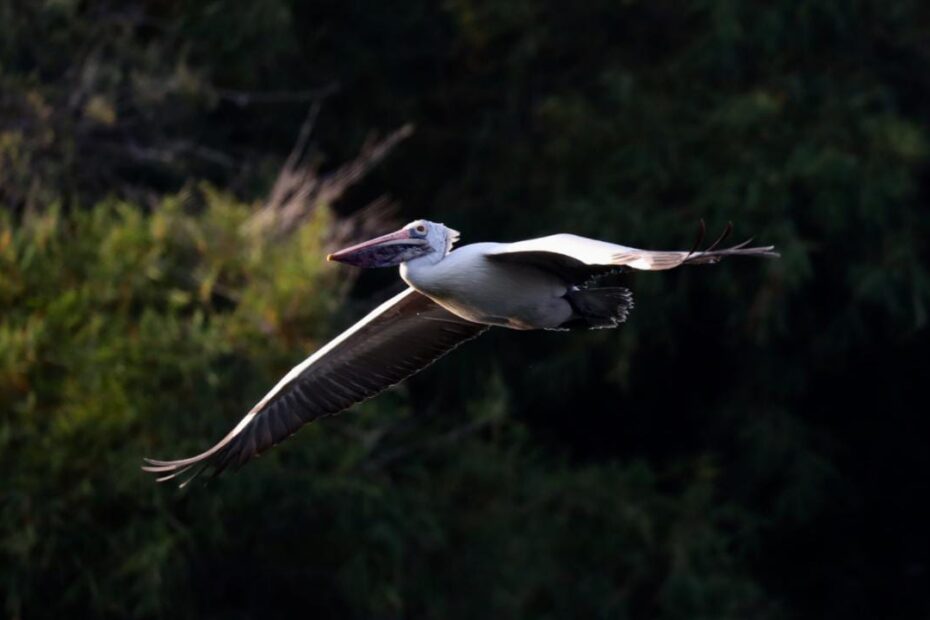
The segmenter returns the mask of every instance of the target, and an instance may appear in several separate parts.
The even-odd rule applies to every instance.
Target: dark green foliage
[[[142,454],[194,452],[216,437],[304,350],[311,348],[333,300],[335,267],[320,267],[320,217],[289,242],[273,248],[241,231],[248,209],[210,191],[201,216],[185,215],[185,197],[168,199],[148,217],[126,204],[103,205],[65,217],[53,210],[2,226],[3,365],[0,372],[4,432],[0,452],[5,473],[3,558],[7,613],[18,616],[90,612],[99,617],[283,613],[298,606],[323,612],[425,615],[429,617],[618,616],[640,610],[673,618],[682,613],[736,614],[766,604],[757,586],[739,574],[725,528],[740,524],[739,512],[714,502],[714,472],[704,465],[685,479],[681,495],[663,493],[647,465],[571,467],[531,453],[518,425],[506,419],[506,393],[491,381],[486,396],[472,403],[466,432],[448,428],[454,420],[430,422],[431,429],[396,431],[411,414],[403,399],[388,396],[363,408],[366,414],[318,425],[237,476],[182,493],[154,484],[137,469]]]
[[[603,618],[910,617],[928,613],[927,417],[921,415],[928,365],[930,96],[930,5],[914,0],[738,3],[727,0],[588,2],[454,0],[449,2],[129,2],[0,0],[0,459],[0,590],[8,617],[404,617]],[[288,367],[371,306],[394,274],[368,274],[348,297],[350,276],[320,262],[333,212],[323,204],[293,237],[270,243],[244,226],[287,154],[308,105],[325,93],[311,157],[323,170],[355,154],[369,131],[416,123],[416,135],[332,209],[348,213],[386,190],[402,203],[404,217],[429,217],[462,230],[464,242],[570,231],[643,247],[689,247],[698,219],[777,245],[784,258],[618,278],[636,295],[636,308],[620,330],[565,335],[491,332],[408,383],[347,415],[316,423],[241,472],[183,492],[153,483],[137,469],[142,456],[187,457],[221,436]]]

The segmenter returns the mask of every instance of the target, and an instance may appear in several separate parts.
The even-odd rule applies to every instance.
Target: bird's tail
[[[583,327],[594,329],[613,328],[625,321],[634,304],[632,292],[624,287],[601,287],[599,288],[574,288],[565,293],[565,298],[573,308],[573,318],[560,327],[566,328]]]

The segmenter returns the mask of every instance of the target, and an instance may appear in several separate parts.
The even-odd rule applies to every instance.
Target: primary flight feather
[[[718,248],[731,226],[706,250],[698,251],[704,228],[692,251],[647,251],[569,234],[560,234],[512,243],[476,243],[452,249],[460,233],[439,223],[419,219],[397,231],[333,253],[326,259],[366,268],[400,266],[400,275],[409,287],[381,305],[287,373],[224,438],[208,450],[193,457],[168,461],[145,459],[143,470],[157,474],[159,482],[187,474],[185,484],[207,469],[217,474],[230,466],[239,466],[296,432],[303,424],[344,410],[413,375],[462,343],[495,326],[524,330],[615,327],[625,320],[633,305],[631,292],[623,287],[597,285],[599,276],[625,269],[665,270],[688,264],[709,264],[729,256],[778,256],[772,246],[749,247],[749,241],[729,248]]]

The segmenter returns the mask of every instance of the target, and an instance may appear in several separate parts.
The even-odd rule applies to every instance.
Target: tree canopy
[[[311,615],[370,618],[664,618],[911,617],[930,611],[930,551],[922,496],[930,467],[922,381],[927,377],[930,201],[930,6],[916,0],[737,3],[729,0],[588,2],[473,0],[384,2],[0,0],[0,471],[0,583],[7,617],[237,617]],[[340,416],[313,424],[241,471],[183,491],[154,483],[138,469],[143,456],[176,458],[201,451],[224,434],[285,371],[399,286],[394,271],[360,274],[322,262],[328,248],[421,216],[461,229],[463,243],[572,232],[640,247],[688,249],[698,220],[777,246],[783,258],[622,277],[637,306],[621,329],[568,334],[491,331],[405,384]]]

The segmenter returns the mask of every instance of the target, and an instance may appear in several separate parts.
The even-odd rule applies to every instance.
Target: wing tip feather
[[[290,371],[225,437],[205,452],[189,458],[175,460],[143,459],[142,470],[155,475],[158,482],[172,480],[189,473],[189,477],[178,485],[182,488],[208,470],[213,478],[228,468],[236,469],[268,449],[293,435],[308,422],[337,413],[372,397],[421,370],[459,345],[487,330],[490,326],[448,318],[446,311],[427,298],[409,288],[377,308],[342,335],[326,345]],[[336,360],[336,366],[313,376],[319,387],[310,398],[300,390],[299,383],[320,356],[336,351],[350,337],[357,339],[362,328],[385,323],[389,326],[410,317],[439,320],[438,324],[432,320],[416,324],[427,327],[442,344],[434,349],[430,342],[422,344],[418,359],[396,361],[382,372],[384,382],[359,382],[341,377],[339,369],[353,369],[353,358]],[[401,322],[393,337],[409,335],[410,324]],[[376,360],[380,354],[376,348],[372,354]],[[259,416],[285,416],[279,418]],[[302,402],[296,396],[304,396]]]

